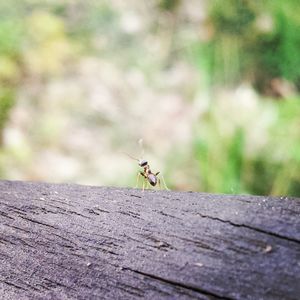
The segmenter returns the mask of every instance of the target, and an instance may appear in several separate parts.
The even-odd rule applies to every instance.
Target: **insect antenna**
[[[144,155],[144,151],[145,153],[143,145],[143,140],[141,137],[138,141],[139,146],[141,149],[141,156],[139,157],[143,157]],[[129,154],[125,152],[120,152],[122,153],[129,157],[130,158],[139,162],[142,160],[140,159],[138,159]]]
[[[140,160],[136,158],[125,152],[120,152],[126,155],[130,158],[139,162]]]
[[[141,156],[143,159],[145,151],[144,150],[143,140],[141,137],[138,142],[139,146],[141,149]]]

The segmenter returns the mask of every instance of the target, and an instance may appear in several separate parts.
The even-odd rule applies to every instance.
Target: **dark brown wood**
[[[218,299],[300,299],[300,199],[245,196],[217,195],[187,192],[152,191],[73,185],[0,181],[0,299]]]

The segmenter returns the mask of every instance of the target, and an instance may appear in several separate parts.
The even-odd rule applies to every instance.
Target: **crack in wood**
[[[129,194],[129,196],[127,193],[126,195],[131,197],[142,198],[141,196],[133,194]]]
[[[111,213],[109,211],[95,207],[93,209],[98,211],[106,213]]]
[[[118,285],[118,289],[119,288],[127,293],[132,295],[135,296],[140,297],[144,297],[145,293],[145,291],[143,290],[130,285],[122,283],[123,284],[119,283]]]
[[[53,285],[50,287],[58,287],[56,286],[60,287],[65,288],[69,290],[75,290],[75,288],[71,287],[73,286],[62,284],[64,283],[59,282],[49,278],[44,278],[44,281],[46,281],[46,284]]]
[[[7,213],[0,211],[0,215],[9,219],[14,220],[14,218],[9,216],[8,215]]]
[[[158,213],[161,215],[165,216],[179,220],[181,219],[177,217],[170,214],[168,214],[162,211],[162,210],[159,211],[157,210],[154,211]]]
[[[5,284],[13,287],[19,290],[29,291],[27,289],[23,287],[13,283],[6,280],[1,280],[0,278],[0,282],[4,283]]]
[[[88,216],[86,216],[75,211],[67,210],[66,211],[67,213],[72,214],[79,216],[80,216],[87,219],[92,219]]]
[[[90,245],[89,247],[98,251],[100,251],[106,254],[108,253],[114,255],[114,256],[118,256],[118,253],[115,252],[98,246],[92,246]]]
[[[140,216],[140,214],[129,211],[127,212],[122,211],[118,211],[118,213],[129,216],[134,218],[141,219]]]
[[[39,221],[29,218],[22,216],[19,217],[21,218],[28,221],[36,224],[45,226],[53,229],[58,230],[59,228],[49,224],[44,223],[40,221]]]
[[[197,286],[198,287],[195,286],[168,279],[163,277],[148,273],[137,270],[127,267],[123,267],[123,270],[127,270],[135,273],[152,279],[157,280],[165,284],[169,284],[175,287],[179,287],[180,288],[189,290],[204,295],[213,297],[217,299],[224,300],[235,300],[234,298],[223,296],[201,288]]]
[[[217,217],[214,217],[198,213],[196,214],[203,218],[206,218],[224,223],[229,224],[235,227],[239,227],[246,228],[252,230],[269,235],[282,239],[287,240],[291,242],[294,242],[298,244],[300,243],[300,240],[279,234],[274,232],[261,229],[253,226],[248,226],[250,225],[236,223],[232,221],[228,220],[224,220]]]
[[[100,215],[100,213],[97,213],[95,210],[91,209],[86,209],[87,212],[91,214],[98,215]]]
[[[4,225],[10,228],[16,229],[17,231],[21,231],[27,233],[25,234],[31,233],[31,231],[23,229],[23,228],[16,226],[14,226],[10,224],[6,224]]]

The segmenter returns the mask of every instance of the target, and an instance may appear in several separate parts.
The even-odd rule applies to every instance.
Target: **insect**
[[[146,181],[152,186],[156,186],[158,184],[160,187],[160,179],[157,177],[160,172],[153,173],[151,170],[149,165],[147,161],[145,160],[139,160],[139,166],[143,168],[143,171],[140,171],[137,176],[137,186],[138,184],[139,176],[143,176]],[[144,183],[146,182],[143,182],[143,191],[144,189]]]
[[[126,153],[129,157],[137,161],[138,161],[138,165],[142,168],[143,168],[143,171],[139,171],[137,175],[136,187],[138,187],[139,179],[142,176],[144,180],[143,183],[143,192],[145,188],[145,182],[147,185],[149,184],[154,187],[157,185],[160,187],[161,187],[161,181],[162,179],[165,189],[169,190],[166,184],[162,175],[160,175],[161,178],[157,177],[160,173],[161,172],[157,172],[153,173],[150,168],[150,166],[147,160],[142,159],[140,160],[135,158],[131,156]]]

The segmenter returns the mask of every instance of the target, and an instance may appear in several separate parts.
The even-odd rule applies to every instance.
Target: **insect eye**
[[[139,162],[139,165],[142,167],[146,166],[148,163],[146,160],[143,160]]]

